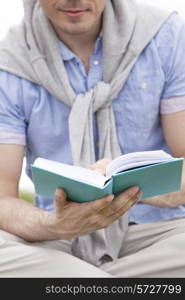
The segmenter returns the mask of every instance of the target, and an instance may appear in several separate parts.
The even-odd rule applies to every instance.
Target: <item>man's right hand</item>
[[[90,233],[103,228],[107,227],[127,212],[140,198],[141,192],[138,187],[131,187],[125,191],[115,198],[114,199],[114,195],[109,195],[106,197],[93,201],[85,203],[81,203],[73,202],[68,200],[65,192],[61,189],[57,189],[55,195],[55,203],[56,213],[53,218],[51,227],[54,235],[58,239],[68,239],[76,237]]]

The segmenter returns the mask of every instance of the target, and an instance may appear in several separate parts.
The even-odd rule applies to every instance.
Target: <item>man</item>
[[[185,244],[185,205],[184,191],[169,194],[140,201],[141,191],[136,187],[132,187],[116,198],[111,195],[86,204],[72,203],[63,190],[57,189],[54,200],[36,195],[36,207],[18,198],[18,187],[24,153],[27,159],[27,174],[31,177],[30,164],[39,156],[71,164],[81,165],[102,171],[109,160],[123,153],[138,151],[163,149],[178,157],[184,156],[185,148],[184,138],[185,116],[185,21],[176,14],[137,4],[131,0],[24,0],[25,16],[23,23],[11,31],[0,47],[0,207],[0,277],[106,277],[177,277],[185,275],[185,264],[182,256]],[[130,225],[127,225],[127,211]]]

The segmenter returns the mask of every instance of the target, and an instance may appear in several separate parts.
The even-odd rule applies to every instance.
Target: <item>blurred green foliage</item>
[[[19,192],[19,196],[20,198],[25,200],[29,202],[34,204],[34,198],[35,198],[34,194],[26,190],[20,190]]]

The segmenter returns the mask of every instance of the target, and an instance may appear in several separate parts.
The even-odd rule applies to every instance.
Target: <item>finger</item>
[[[103,158],[105,159],[102,159],[98,161],[92,165],[91,164],[90,169],[94,170],[95,171],[99,172],[104,175],[105,175],[106,171],[106,169],[107,165],[112,161],[109,159]]]
[[[112,203],[111,204],[113,210],[116,211],[118,210],[126,204],[129,200],[134,198],[138,193],[140,191],[139,187],[135,186],[133,187],[132,187],[126,190],[116,197]]]
[[[92,214],[92,212],[96,212],[96,213],[100,211],[104,208],[108,206],[113,200],[115,195],[111,194],[103,198],[99,199],[96,200],[88,203],[86,203],[86,207],[88,211]]]
[[[100,160],[99,160],[90,166],[93,168],[97,168],[100,167],[100,168],[105,166],[109,164],[111,161],[110,159],[105,158]]]
[[[110,216],[118,211],[127,204],[127,203],[131,198],[131,202],[132,200],[137,194],[140,191],[138,187],[137,186],[133,186],[135,187],[132,187],[123,192],[114,199],[105,209],[104,207],[101,213],[105,216]]]
[[[130,198],[126,204],[119,210],[115,212],[111,215],[109,215],[106,219],[107,226],[108,226],[125,214],[131,207],[137,203],[140,198],[140,197],[142,193],[141,191],[137,193],[134,197]]]
[[[94,171],[99,172],[103,175],[104,175],[104,168],[98,167],[100,166],[96,167],[91,166],[90,169]]]
[[[128,200],[126,204],[125,204],[112,214],[112,215],[116,214],[118,217],[123,215],[125,213],[134,205],[138,202],[139,202],[140,196],[141,198],[142,193],[140,190],[137,194]]]
[[[102,168],[98,168],[96,169],[93,170],[100,173],[100,174],[105,175],[105,170]]]
[[[60,216],[62,211],[63,211],[64,206],[68,203],[67,198],[67,196],[64,190],[60,188],[57,188],[55,192],[54,206],[55,206],[56,211],[56,215],[59,216]]]

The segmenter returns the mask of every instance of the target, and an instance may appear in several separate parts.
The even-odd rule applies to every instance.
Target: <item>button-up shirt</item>
[[[160,121],[160,114],[166,114],[180,111],[185,109],[185,20],[174,13],[165,23],[143,51],[132,69],[128,78],[117,97],[112,104],[115,120],[118,140],[123,155],[130,152],[162,149],[170,153],[163,136]],[[32,178],[30,166],[38,156],[68,164],[73,164],[69,138],[68,121],[71,108],[57,99],[41,86],[4,71],[0,71],[0,143],[9,144],[20,144],[25,146],[25,155],[27,163],[26,170],[27,175]],[[96,41],[94,53],[91,55],[88,75],[80,58],[71,51],[64,43],[60,42],[61,55],[72,87],[76,93],[85,93],[94,87],[98,82],[103,80],[102,35],[101,33]],[[129,214],[130,221],[138,223],[154,222],[179,217],[185,217],[185,206],[180,206],[176,208],[161,208],[141,203],[136,205],[130,209]],[[36,205],[43,209],[53,211],[53,199],[36,195]],[[95,113],[93,123],[96,159],[98,160],[98,134]]]

